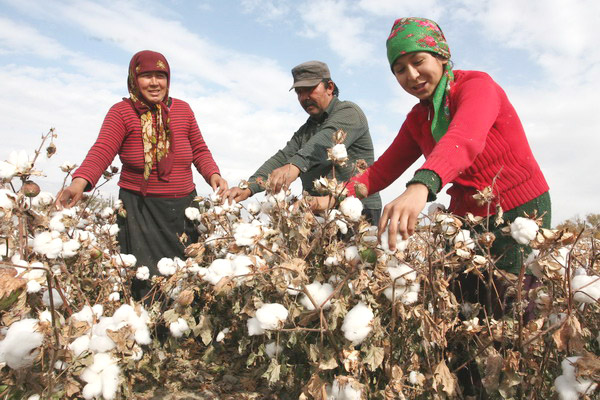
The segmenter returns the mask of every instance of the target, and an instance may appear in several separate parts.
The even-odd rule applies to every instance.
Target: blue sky
[[[363,0],[282,1],[267,0],[215,1],[110,1],[0,0],[0,82],[2,119],[0,159],[6,159],[10,151],[24,149],[32,153],[42,133],[55,126],[59,135],[57,156],[39,165],[48,176],[40,181],[43,190],[56,192],[63,179],[58,167],[64,160],[80,163],[94,141],[108,108],[126,95],[127,62],[137,50],[150,49],[162,52],[170,62],[172,73],[171,95],[189,102],[222,173],[232,186],[249,175],[268,157],[282,147],[307,117],[290,89],[292,66],[314,58],[327,62],[341,91],[340,98],[358,103],[368,116],[377,156],[391,143],[415,99],[403,92],[391,74],[385,56],[385,40],[396,17],[423,16],[436,20],[445,32],[456,69],[484,70],[502,85],[520,115],[534,153],[550,185],[555,223],[576,215],[600,212],[596,154],[600,146],[597,123],[600,58],[595,25],[600,21],[600,3],[595,0],[468,0],[443,1]],[[381,194],[386,202],[399,195],[412,174],[411,169]],[[197,176],[198,193],[207,193],[209,187]],[[107,186],[105,193],[116,193],[116,181]],[[447,195],[439,198],[447,204]]]

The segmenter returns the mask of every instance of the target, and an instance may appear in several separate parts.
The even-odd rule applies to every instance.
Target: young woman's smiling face
[[[421,100],[428,100],[432,98],[438,84],[443,74],[444,66],[448,60],[442,60],[436,57],[432,53],[426,52],[414,52],[400,56],[393,65],[392,70],[398,82],[405,91]]]

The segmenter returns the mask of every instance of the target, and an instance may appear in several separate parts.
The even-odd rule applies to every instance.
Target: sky
[[[37,165],[47,176],[36,179],[44,191],[58,192],[65,176],[57,167],[65,161],[80,164],[95,139],[108,109],[127,95],[126,79],[129,60],[138,50],[149,49],[163,53],[171,66],[171,96],[188,101],[224,178],[232,185],[250,176],[263,162],[285,144],[307,117],[291,88],[291,67],[309,60],[326,61],[340,90],[340,99],[356,102],[367,115],[377,158],[392,141],[416,99],[404,92],[394,79],[386,59],[385,42],[395,18],[417,16],[433,19],[442,27],[449,44],[455,69],[487,71],[503,88],[519,114],[535,156],[549,184],[555,224],[572,217],[600,212],[600,193],[597,154],[600,148],[598,95],[600,70],[600,48],[597,44],[600,3],[596,0],[298,0],[294,1],[256,0],[128,0],[112,1],[0,0],[0,139],[0,160],[7,159],[11,150],[25,150],[32,154],[39,146],[41,136],[54,126],[58,153],[49,160],[41,159]],[[423,158],[381,194],[385,204],[400,195]],[[196,173],[195,180],[199,194],[209,193],[209,186]],[[101,189],[105,195],[115,195],[117,190],[116,179]],[[438,201],[448,205],[448,195],[441,194]],[[300,185],[291,187],[299,195]]]

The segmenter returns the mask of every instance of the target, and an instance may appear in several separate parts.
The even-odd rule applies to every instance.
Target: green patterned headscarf
[[[424,51],[437,54],[449,60],[451,56],[450,50],[442,31],[436,22],[423,18],[410,17],[397,19],[394,23],[386,43],[388,60],[391,68],[398,58],[407,53]],[[436,88],[432,101],[434,110],[434,115],[431,126],[432,134],[437,143],[448,129],[451,120],[449,104],[449,92],[451,85],[454,81],[454,77],[450,63],[446,63],[444,73]]]

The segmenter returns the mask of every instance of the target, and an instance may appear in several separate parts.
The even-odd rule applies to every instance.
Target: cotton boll
[[[226,329],[221,330],[217,335],[215,340],[218,342],[222,342],[224,339],[227,333],[229,333],[230,329],[228,328],[224,328]]]
[[[361,343],[368,335],[372,329],[370,324],[374,317],[373,313],[364,303],[360,302],[351,309],[345,317],[341,328],[344,333],[345,338],[350,341],[355,345]]]
[[[170,324],[169,326],[172,336],[177,338],[183,336],[183,334],[189,331],[189,327],[187,322],[182,318],[178,318],[178,320]]]
[[[594,304],[600,297],[600,276],[575,275],[571,280],[571,287],[573,294],[574,292],[573,299],[576,301],[583,303]]]
[[[29,400],[40,400],[40,396],[39,394],[35,394],[30,396],[26,399]]]
[[[533,220],[527,218],[521,217],[517,217],[510,225],[510,229],[511,235],[519,244],[526,245],[532,240],[534,239],[539,229],[538,224]]]
[[[361,391],[353,388],[349,382],[344,384],[340,383],[338,379],[335,379],[332,386],[331,393],[332,399],[339,400],[361,400]]]
[[[248,319],[247,323],[248,333],[249,336],[260,335],[264,334],[265,330],[261,327],[261,325],[259,321],[256,317],[253,317]]]
[[[388,267],[387,271],[393,281],[397,285],[406,285],[408,281],[415,281],[417,278],[417,272],[409,265],[405,263],[399,262],[396,267]]]
[[[237,246],[250,246],[254,244],[256,239],[260,236],[261,232],[261,227],[253,223],[238,223],[234,228],[234,236]]]
[[[33,240],[33,251],[37,253],[45,256],[51,259],[57,258],[61,252],[63,248],[63,241],[59,238],[54,238],[50,232],[45,231],[40,233],[36,234]]]
[[[256,317],[260,324],[261,328],[268,330],[275,330],[280,328],[288,317],[288,311],[283,305],[276,303],[268,303],[261,306],[256,312]]]
[[[110,301],[114,301],[116,302],[120,301],[120,294],[117,292],[113,292],[108,296],[108,300]]]
[[[96,305],[92,306],[92,310],[98,319],[99,318],[103,315],[103,305],[101,304],[94,304]]]
[[[380,247],[388,254],[394,253],[389,248],[389,239],[388,237],[389,233],[387,229],[381,234],[381,242]],[[396,251],[402,252],[407,248],[408,244],[408,240],[403,240],[401,235],[397,233],[396,238]]]
[[[60,307],[63,305],[63,301],[59,293],[56,289],[52,288],[52,296],[53,303],[56,308]],[[50,292],[47,290],[43,293],[42,298],[42,302],[48,307],[50,307]]]
[[[169,276],[174,274],[177,272],[177,268],[175,263],[172,258],[163,257],[165,258],[161,258],[157,264],[157,267],[159,271],[162,275]]]
[[[345,249],[344,254],[346,261],[352,261],[356,259],[360,259],[359,253],[358,252],[358,248],[355,246],[350,246]]]
[[[354,221],[358,221],[361,216],[363,208],[362,202],[358,198],[351,196],[343,200],[340,204],[340,210],[349,220]]]
[[[234,265],[230,259],[215,259],[208,268],[207,273],[203,277],[204,280],[214,285],[216,285],[221,279],[225,277],[230,277],[234,275],[235,269]]]
[[[27,282],[27,293],[38,293],[41,289],[42,287],[40,283],[34,280],[31,280]]]
[[[254,201],[251,202],[246,205],[246,207],[247,211],[251,214],[254,215],[258,214],[260,212],[261,206],[258,202]]]
[[[105,400],[111,400],[115,399],[119,384],[119,376],[120,370],[117,364],[113,364],[108,366],[101,372],[102,388],[102,395]]]
[[[578,355],[574,357],[568,357],[561,362],[561,365],[563,374],[559,376],[555,379],[555,387],[559,395],[559,399],[578,399],[581,393],[588,395],[593,393],[597,387],[597,383],[595,383],[590,380],[582,378],[583,377],[576,378],[574,363],[580,358]]]
[[[128,322],[133,314],[134,315],[135,315],[135,311],[134,311],[132,306],[128,304],[123,304],[114,312],[112,317],[114,322],[118,324],[118,323],[123,322]]]
[[[333,287],[328,283],[322,284],[316,281],[306,286],[306,288],[317,305],[321,305],[333,292]],[[308,297],[309,296],[304,295],[300,301],[303,306],[308,310],[314,310],[315,307]],[[327,309],[331,307],[331,300],[328,300],[322,307],[323,309]]]
[[[17,174],[17,170],[16,166],[12,164],[5,161],[0,161],[0,179],[5,179],[10,180]]]
[[[11,164],[15,166],[17,173],[24,173],[28,171],[32,166],[32,164],[25,150],[19,151],[11,151],[11,152],[7,161]]]
[[[89,346],[88,345],[89,350],[99,353],[107,352],[115,348],[116,344],[107,336],[96,335],[92,335],[90,339]]]
[[[324,262],[324,265],[329,266],[334,266],[339,265],[339,259],[336,257],[338,256],[328,256]]]
[[[269,358],[273,358],[277,355],[283,351],[283,347],[279,345],[275,342],[269,342],[265,347],[265,351],[267,355]]]
[[[341,161],[341,162],[345,161],[348,157],[346,147],[344,144],[340,143],[335,145],[331,148],[331,154],[335,162],[336,161]]]
[[[14,322],[9,327],[6,333],[4,340],[0,341],[0,361],[2,358],[11,369],[18,369],[28,367],[32,365],[40,352],[36,349],[41,346],[43,341],[43,334],[37,331],[38,327],[38,320],[30,318]]]
[[[80,247],[80,243],[76,240],[72,239],[63,243],[63,246],[61,254],[62,257],[67,258],[75,256]]]
[[[88,335],[84,335],[77,338],[68,346],[69,348],[73,353],[75,357],[78,357],[85,352],[89,350],[90,341],[90,337]]]
[[[71,318],[75,319],[75,320],[87,322],[91,325],[93,323],[94,319],[94,313],[92,309],[93,308],[88,305],[84,305],[80,311],[72,314]]]
[[[91,400],[96,398],[100,396],[102,392],[102,382],[99,374],[90,372],[89,371],[86,375],[90,380],[84,387],[81,393],[85,400]],[[83,372],[81,376],[83,380]]]
[[[185,215],[188,219],[193,221],[198,220],[200,219],[201,213],[200,215],[200,210],[196,207],[189,207],[185,209]]]
[[[148,280],[150,276],[150,272],[148,267],[144,266],[140,266],[142,267],[137,268],[136,273],[136,278],[140,280]]]
[[[51,322],[52,320],[52,315],[50,311],[46,309],[46,310],[39,312],[39,321],[42,322]]]
[[[42,191],[37,196],[32,199],[32,206],[36,208],[42,208],[50,205],[54,203],[55,200],[53,195],[49,192]]]
[[[471,232],[468,230],[460,230],[454,239],[454,243],[457,244],[462,242],[465,247],[469,249],[474,249],[475,247],[475,243],[471,237]]]

